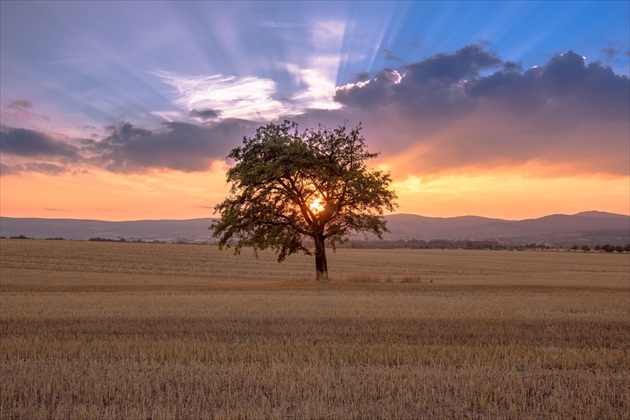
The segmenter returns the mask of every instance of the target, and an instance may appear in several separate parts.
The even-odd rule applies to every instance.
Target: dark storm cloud
[[[74,159],[78,157],[78,148],[61,140],[57,140],[46,134],[38,131],[21,128],[14,128],[2,127],[0,130],[0,152],[10,154],[29,157],[40,156],[51,156],[64,157]]]
[[[628,77],[615,75],[611,69],[596,62],[586,65],[583,57],[571,51],[554,57],[543,67],[536,67],[523,72],[519,63],[504,62],[493,54],[485,52],[476,46],[464,47],[453,54],[442,54],[405,66],[403,78],[399,78],[396,71],[385,69],[368,82],[356,84],[338,89],[335,98],[338,102],[352,107],[367,108],[378,106],[396,106],[398,110],[420,117],[438,112],[452,114],[464,108],[471,109],[478,104],[480,98],[511,102],[515,109],[540,108],[551,100],[559,100],[572,108],[606,107],[605,113],[621,115],[628,109]],[[480,71],[494,68],[498,70],[486,76],[481,76]]]
[[[495,54],[483,50],[480,46],[474,45],[470,45],[456,51],[454,54],[439,54],[428,58],[418,62],[407,65],[405,73],[407,78],[408,87],[412,87],[419,84],[423,84],[429,81],[455,82],[460,80],[473,78],[479,75],[479,72],[485,69],[497,67],[503,63]]]
[[[254,123],[234,119],[221,121],[210,126],[201,126],[189,123],[177,122],[164,123],[162,129],[153,131],[134,127],[131,123],[121,123],[109,128],[111,134],[100,141],[94,142],[90,148],[98,164],[113,172],[135,172],[153,168],[173,169],[186,172],[205,171],[213,160],[223,159],[231,149],[239,145],[243,136],[250,133],[255,127]]]
[[[544,67],[531,69],[523,74],[515,71],[501,71],[475,81],[468,86],[468,93],[473,96],[489,99],[499,99],[504,103],[510,101],[523,102],[523,98],[532,99],[531,108],[552,110],[566,118],[582,116],[593,119],[595,115],[602,118],[615,119],[628,117],[630,94],[628,78],[614,74],[611,68],[597,62],[586,65],[583,57],[570,50],[569,52],[553,57]],[[561,106],[562,109],[552,109]]]
[[[365,122],[365,134],[372,137],[381,151],[394,155],[407,155],[416,167],[405,168],[409,172],[440,172],[454,170],[480,170],[535,163],[540,166],[556,167],[577,172],[603,173],[627,176],[629,169],[628,149],[630,104],[630,85],[628,77],[614,73],[611,68],[596,62],[587,65],[584,58],[572,51],[552,57],[545,65],[523,70],[520,64],[505,61],[477,46],[461,48],[453,54],[440,54],[395,70],[384,70],[368,81],[337,88],[335,99],[345,105],[349,114],[360,112]]]
[[[219,117],[220,113],[220,111],[209,109],[205,109],[207,110],[193,110],[190,112],[190,116],[195,118],[199,118],[203,120],[209,120],[214,119]]]
[[[402,111],[413,115],[442,113],[449,108],[451,112],[467,105],[462,99],[462,93],[463,83],[470,79],[476,78],[482,70],[499,67],[503,62],[495,54],[484,51],[480,46],[472,45],[463,48],[452,54],[439,54],[420,61],[406,65],[400,71],[389,69],[384,69],[368,82],[345,87],[337,90],[334,99],[345,105],[356,107],[372,107],[393,104],[402,106]],[[400,73],[404,73],[404,77],[400,78]]]
[[[231,149],[240,145],[243,136],[252,134],[259,124],[242,120],[226,119],[207,126],[180,122],[163,123],[160,129],[152,130],[136,127],[132,123],[123,122],[107,127],[108,135],[101,139],[74,139],[71,144],[51,138],[45,134],[37,131],[24,129],[2,128],[2,153],[6,156],[3,160],[2,175],[17,175],[29,172],[35,172],[56,175],[69,171],[71,165],[73,170],[81,166],[102,168],[112,172],[141,172],[152,169],[168,169],[186,172],[204,171],[208,169],[213,161],[224,159]],[[44,160],[24,163],[25,158]]]
[[[356,82],[364,82],[368,80],[369,80],[370,77],[368,72],[360,72],[355,75],[354,80]]]
[[[503,69],[507,71],[521,71],[522,69],[522,64],[520,63],[516,63],[508,61],[507,61],[503,63]]]
[[[397,71],[390,69],[384,69],[378,73],[370,80],[360,81],[350,87],[348,86],[342,88],[338,88],[335,94],[335,100],[345,105],[358,108],[371,108],[386,105],[393,100],[395,94],[394,90],[396,85],[400,80],[400,76]]]

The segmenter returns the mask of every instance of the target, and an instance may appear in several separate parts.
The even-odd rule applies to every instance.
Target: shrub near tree
[[[387,229],[383,216],[385,210],[394,211],[396,195],[390,188],[391,180],[389,173],[368,168],[365,163],[379,155],[368,150],[360,131],[360,125],[348,131],[345,124],[332,130],[321,127],[299,133],[297,123],[284,120],[281,124],[271,123],[258,128],[254,136],[243,140],[243,146],[233,149],[227,157],[237,162],[227,173],[227,180],[231,185],[230,195],[214,209],[221,217],[210,226],[221,249],[235,243],[235,253],[239,253],[243,247],[250,246],[256,250],[269,248],[277,252],[279,263],[289,255],[300,252],[315,256],[316,278],[320,280],[329,279],[325,248],[327,243],[333,248],[347,240],[352,232],[370,232],[380,238]]]

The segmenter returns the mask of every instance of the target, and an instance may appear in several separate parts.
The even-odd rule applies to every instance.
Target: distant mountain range
[[[630,242],[630,216],[594,211],[590,211],[572,215],[556,214],[534,219],[516,221],[470,216],[447,218],[437,218],[400,214],[387,217],[389,232],[387,240],[408,239],[495,240],[502,243],[521,244],[536,242],[545,244],[570,246],[575,244],[586,245],[607,244],[622,245]]]
[[[515,221],[474,216],[466,216],[446,218],[430,217],[407,214],[386,215],[387,225],[391,232],[383,237],[387,240],[426,240],[437,239],[460,240],[492,240],[510,244],[542,243],[552,245],[590,245],[603,244],[624,245],[630,242],[630,216],[594,211],[570,215],[556,214],[534,219]],[[149,220],[116,222],[91,220],[28,218],[0,217],[0,237],[16,237],[21,235],[31,238],[59,238],[79,240],[94,238],[177,242],[178,241],[195,242],[212,241],[212,236],[208,229],[213,219],[209,218],[182,220]],[[355,240],[374,239],[374,237],[357,235]]]

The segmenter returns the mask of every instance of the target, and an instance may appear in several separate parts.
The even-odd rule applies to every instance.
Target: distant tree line
[[[398,240],[387,240],[383,241],[375,240],[355,241],[343,245],[341,247],[363,249],[395,249],[399,248],[406,249],[457,249],[480,250],[559,250],[567,249],[571,251],[618,253],[630,252],[630,243],[625,245],[615,245],[609,244],[601,245],[597,245],[591,248],[587,245],[578,246],[574,245],[569,248],[558,246],[554,246],[542,243],[518,244],[507,244],[494,240],[451,240],[443,239],[425,240],[411,239],[409,240],[402,239]]]
[[[569,250],[573,251],[592,252],[590,251],[599,252],[611,253],[618,252],[616,253],[630,252],[630,243],[623,246],[619,245],[606,244],[604,245],[597,245],[591,248],[587,245],[577,246],[579,245],[574,245],[569,248]]]
[[[541,243],[519,244],[507,244],[494,240],[457,240],[437,239],[427,240],[409,239],[400,239],[398,240],[375,240],[353,241],[337,246],[341,248],[370,249],[453,249],[476,250],[512,250],[516,251],[531,250],[566,250],[576,252],[630,253],[630,243],[623,245],[608,244],[591,246],[585,245],[574,245],[570,247],[554,246]],[[140,243],[163,243],[206,245],[217,245],[211,241],[192,241],[181,239],[174,241],[168,241],[118,238],[114,239],[110,238],[94,237],[87,240],[93,242],[117,242]],[[8,239],[15,239],[29,240],[36,239],[22,235],[9,237]],[[44,240],[66,240],[61,237],[51,237]],[[4,235],[0,239],[7,239]]]
[[[97,242],[116,242],[139,243],[162,244],[172,243],[173,244],[181,244],[204,245],[211,245],[206,241],[191,241],[183,239],[179,239],[175,241],[152,240],[136,239],[128,239],[121,237],[115,239],[98,237],[89,238],[88,241]]]
[[[341,245],[340,247],[363,249],[394,249],[398,248],[409,249],[505,249],[505,246],[497,241],[487,241],[456,240],[438,239],[427,240],[411,239],[409,240],[403,239],[397,240],[376,240],[354,241]]]
[[[159,241],[155,240],[149,241],[141,239],[126,240],[128,239],[121,237],[115,239],[98,237],[94,237],[89,239],[88,240],[88,241],[97,242],[120,242],[141,243],[168,243],[165,241]]]

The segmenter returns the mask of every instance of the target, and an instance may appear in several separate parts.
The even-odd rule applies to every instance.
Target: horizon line
[[[412,216],[437,219],[450,219],[468,217],[473,217],[497,220],[512,221],[534,220],[551,216],[578,216],[590,213],[600,213],[606,215],[612,215],[617,216],[630,217],[630,214],[617,213],[598,210],[587,210],[572,214],[564,213],[551,213],[536,217],[529,217],[521,219],[511,219],[499,217],[493,217],[469,214],[454,216],[429,216],[413,213],[392,213],[384,215],[383,217],[394,216]],[[17,219],[57,220],[92,221],[114,223],[141,222],[176,221],[186,221],[208,219],[218,219],[218,217],[197,217],[182,219],[171,218],[149,219],[135,219],[113,220],[86,218],[58,217],[17,217],[0,215],[0,218]]]

